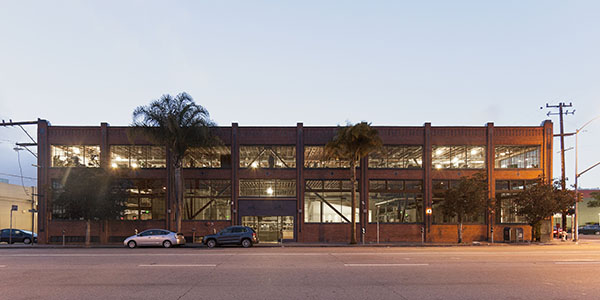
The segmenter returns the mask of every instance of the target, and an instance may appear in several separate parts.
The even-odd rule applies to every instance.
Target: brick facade
[[[552,179],[552,123],[546,120],[541,126],[523,127],[499,127],[491,123],[477,127],[435,127],[429,123],[415,127],[376,127],[385,145],[418,145],[423,147],[422,169],[379,169],[361,168],[357,171],[360,200],[358,206],[360,210],[357,227],[358,241],[363,227],[365,232],[364,238],[366,242],[377,242],[377,223],[367,223],[369,180],[378,179],[389,179],[422,180],[423,207],[432,208],[432,180],[452,180],[484,171],[488,177],[489,197],[494,201],[496,180],[531,180],[541,175],[548,179]],[[290,179],[296,182],[294,242],[345,242],[349,240],[350,225],[341,223],[306,223],[304,214],[305,180],[331,179],[346,180],[350,178],[350,171],[346,169],[314,169],[304,168],[304,146],[324,145],[336,134],[337,127],[307,127],[300,123],[293,127],[241,127],[235,122],[229,127],[218,127],[213,130],[231,150],[231,168],[215,169],[184,169],[184,179],[222,179],[231,180],[231,221],[183,221],[182,231],[187,236],[208,234],[232,224],[239,224],[245,212],[239,210],[239,179]],[[109,168],[109,145],[150,144],[141,137],[133,137],[127,134],[128,127],[112,127],[105,123],[95,127],[52,126],[46,121],[40,120],[38,124],[38,165],[38,187],[50,188],[52,179],[63,178],[67,172],[67,168],[51,168],[51,145],[100,145],[100,167]],[[166,220],[93,222],[92,234],[98,242],[118,242],[120,238],[131,235],[135,229],[142,230],[150,228],[174,229],[173,188],[172,172],[166,169],[135,169],[115,170],[120,177],[135,179],[164,179],[166,184]],[[379,241],[386,242],[406,241],[417,242],[424,238],[426,242],[455,242],[457,238],[457,226],[432,224],[431,217],[423,212],[423,223],[399,224],[389,223],[379,224]],[[239,148],[245,145],[290,145],[296,147],[296,169],[262,169],[252,170],[239,168]],[[486,147],[486,170],[452,169],[437,170],[432,165],[432,149],[433,145],[482,145]],[[79,221],[53,220],[49,193],[39,198],[39,243],[58,242],[63,230],[73,240],[85,234],[85,222]],[[540,145],[540,167],[533,169],[495,169],[494,164],[494,150],[496,145]],[[464,238],[465,242],[489,240],[493,228],[495,241],[501,241],[503,227],[519,227],[524,229],[525,240],[532,238],[529,226],[522,224],[496,224],[495,210],[486,214],[486,223],[480,225],[464,224]],[[367,158],[361,160],[361,165],[367,166]]]

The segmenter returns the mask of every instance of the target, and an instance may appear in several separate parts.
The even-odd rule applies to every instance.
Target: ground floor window
[[[184,210],[184,219],[189,220],[231,220],[231,180],[205,180],[193,179],[185,181]]]
[[[352,199],[351,194],[352,186],[350,181],[336,180],[306,180],[305,195],[305,222],[310,223],[349,223],[351,220],[351,213]],[[358,220],[359,195],[358,190],[356,195],[357,199],[356,219]]]
[[[423,212],[422,181],[394,180],[369,180],[369,222],[392,223],[418,223],[423,221]]]
[[[524,217],[517,215],[517,207],[514,202],[515,193],[497,193],[496,195],[497,211],[496,209],[497,221],[499,223],[527,223]]]
[[[166,188],[164,180],[150,179],[138,179],[131,181],[132,185],[128,190],[129,196],[125,205],[125,209],[121,218],[123,220],[164,220],[166,213]]]
[[[458,216],[450,217],[445,216],[442,208],[442,204],[445,200],[446,192],[449,188],[453,188],[458,184],[459,180],[433,180],[432,183],[433,192],[432,203],[432,224],[454,224],[458,223]],[[479,215],[466,217],[463,223],[478,224],[485,224],[485,212],[481,212]]]

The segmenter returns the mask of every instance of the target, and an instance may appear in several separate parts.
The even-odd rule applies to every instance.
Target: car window
[[[156,235],[168,235],[170,232],[163,230],[157,230],[156,233],[157,231]]]
[[[236,227],[238,228],[233,228],[232,232],[235,233],[239,233],[244,232],[243,228],[242,228]]]
[[[220,232],[221,234],[230,233],[231,233],[233,228],[229,227],[230,228],[226,228]]]
[[[147,230],[142,232],[138,235],[141,236],[149,236],[153,234],[153,230]]]

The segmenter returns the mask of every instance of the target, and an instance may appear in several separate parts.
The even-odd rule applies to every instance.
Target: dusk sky
[[[600,114],[600,1],[543,1],[152,1],[0,1],[0,119],[18,121],[46,119],[53,125],[81,125],[98,126],[103,121],[115,126],[131,124],[133,109],[165,94],[190,93],[197,103],[206,107],[219,125],[227,126],[236,121],[240,126],[257,125],[334,125],[365,120],[376,125],[467,125],[539,125],[547,118],[545,103],[572,102],[576,113],[565,117],[565,130],[569,133]],[[30,142],[19,128],[0,128],[0,177],[20,185],[18,162],[14,142]],[[599,120],[590,124],[579,137],[580,171],[600,161],[600,124]],[[21,150],[21,163],[24,176],[36,177],[33,155]],[[587,188],[600,187],[599,167],[581,176],[580,185]],[[567,152],[567,175],[572,185],[574,177],[574,149]],[[555,138],[554,177],[560,176],[559,140]],[[551,116],[555,129],[558,133],[558,116]],[[569,136],[566,147],[574,147],[575,139]],[[36,126],[27,126],[28,131],[35,137]],[[26,178],[25,185],[34,185],[35,181]]]

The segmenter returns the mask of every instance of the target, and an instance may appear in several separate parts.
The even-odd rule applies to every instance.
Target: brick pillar
[[[238,133],[238,123],[232,123],[231,132],[231,151],[232,163],[231,180],[232,194],[231,217],[232,225],[238,224],[238,211],[239,183],[239,179],[238,175],[239,169],[239,156]]]
[[[432,208],[432,181],[431,177],[432,163],[431,127],[431,123],[424,123],[424,133],[423,156],[422,160],[423,170],[423,198],[425,210]],[[424,211],[425,240],[428,241],[432,223],[431,215],[429,215]]]
[[[495,147],[493,137],[494,123],[490,122],[491,123],[487,123],[487,127],[486,152],[486,167],[487,171],[488,191],[488,196],[490,207],[486,212],[487,228],[487,237],[488,241],[491,241],[491,236],[493,232],[498,230],[498,228],[494,228],[495,220],[495,209],[496,205],[495,196],[495,176],[494,172],[495,166]]]
[[[50,188],[51,188],[48,176],[48,171],[51,165],[50,146],[48,143],[48,130],[49,124],[47,120],[38,119],[37,126],[37,144],[38,161],[37,176],[38,195],[38,242],[41,244],[46,244],[49,242],[48,221],[51,214],[51,209],[49,204],[50,200]]]
[[[302,231],[302,229],[304,222],[303,214],[304,202],[304,192],[305,188],[304,179],[304,146],[303,127],[303,123],[297,123],[296,156],[296,176],[297,210],[296,221],[297,231],[295,237],[296,237],[296,241],[300,240],[299,235]]]
[[[110,168],[110,152],[108,140],[108,130],[109,124],[104,122],[102,122],[100,132],[101,130],[100,152],[100,167],[106,169],[104,170],[109,170]]]
[[[368,169],[368,156],[361,159],[360,164],[359,192],[360,197],[359,198],[360,203],[359,208],[359,220],[360,224],[359,241],[360,243],[362,236],[362,230],[365,229],[365,240],[366,238],[366,229],[368,222]]]
[[[543,123],[544,132],[543,133],[543,139],[544,143],[543,148],[541,152],[543,162],[540,163],[543,164],[543,171],[547,181],[551,183],[553,178],[552,171],[553,165],[552,167],[553,151],[553,123],[549,120],[545,120]]]

